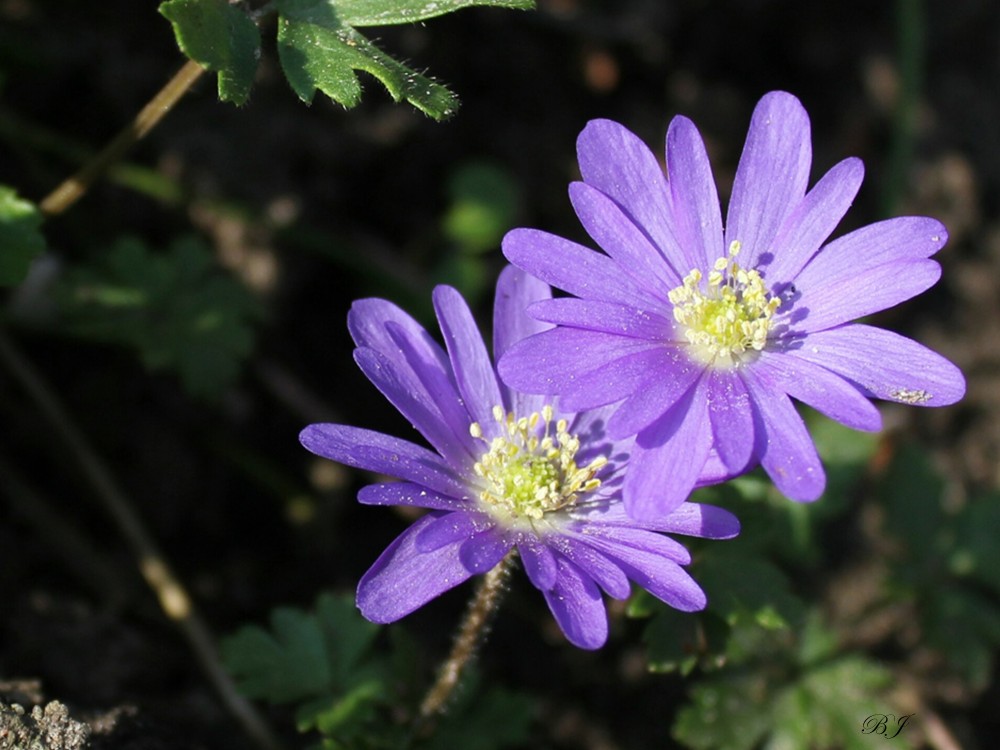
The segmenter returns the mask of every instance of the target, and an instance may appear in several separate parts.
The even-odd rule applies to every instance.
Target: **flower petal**
[[[664,519],[656,522],[655,529],[659,531],[670,532],[712,539],[728,539],[737,536],[741,530],[738,518],[727,510],[712,505],[690,502],[686,502]]]
[[[573,533],[578,539],[607,554],[613,555],[622,547],[641,550],[659,557],[669,559],[678,564],[685,565],[691,563],[691,555],[684,545],[665,535],[633,525],[613,528],[603,525],[598,525],[590,528],[578,527],[569,529],[567,533]]]
[[[600,508],[585,508],[573,511],[572,518],[586,524],[616,527],[642,528],[652,531],[668,532],[714,539],[727,539],[737,536],[741,528],[738,519],[729,511],[712,505],[690,502],[684,502],[670,514],[645,521],[637,521],[627,514],[622,503],[612,503]]]
[[[680,611],[697,611],[705,608],[707,600],[701,588],[677,562],[653,549],[622,545],[618,545],[603,552],[620,564],[628,577],[650,593]],[[654,534],[648,536],[660,539],[667,539]]]
[[[506,412],[507,406],[502,399],[495,371],[476,323],[467,304],[458,291],[451,287],[441,285],[434,289],[433,298],[435,310],[445,341],[458,389],[473,420],[481,426],[484,435],[491,437],[499,436],[502,428],[493,418],[493,407],[502,406]]]
[[[831,418],[854,429],[869,431],[881,430],[881,416],[878,410],[855,385],[827,369],[803,359],[765,351],[753,365],[755,374],[772,390],[782,391]]]
[[[861,324],[851,324],[811,334],[802,342],[801,348],[788,351],[787,355],[819,364],[858,385],[868,396],[916,405],[943,406],[957,402],[965,394],[965,380],[960,370],[948,360],[914,341],[887,330]]]
[[[589,544],[588,539],[580,537],[574,538],[562,536],[548,539],[547,543],[556,549],[593,580],[614,599],[626,599],[631,593],[631,587],[627,577],[619,566]]]
[[[462,466],[469,463],[470,454],[465,447],[464,441],[458,441],[454,430],[442,416],[438,404],[433,401],[425,388],[415,387],[412,378],[404,377],[393,362],[374,349],[359,348],[354,351],[354,359],[364,374],[393,405],[447,461],[452,466]]]
[[[560,403],[563,408],[576,411],[598,407],[619,401],[644,388],[648,382],[662,376],[663,365],[668,359],[664,348],[652,348],[627,354],[619,359],[603,364],[600,368],[578,375],[560,390]]]
[[[915,260],[890,262],[855,273],[847,271],[838,277],[819,278],[809,273],[809,267],[796,279],[795,286],[801,297],[779,320],[787,319],[791,321],[793,330],[820,331],[894,306],[913,297],[934,285],[940,277],[941,268],[934,260]]]
[[[848,158],[836,165],[826,173],[798,205],[784,223],[769,251],[758,254],[756,267],[763,272],[772,288],[777,284],[792,280],[817,252],[846,214],[860,187],[864,174],[863,162],[856,158]]]
[[[600,590],[592,579],[565,558],[557,555],[557,580],[552,589],[542,591],[551,612],[568,640],[578,647],[590,650],[598,648],[606,642],[608,630],[607,616]]]
[[[676,257],[680,252],[671,253],[675,257],[665,256],[653,243],[647,234],[623,210],[614,200],[590,184],[583,182],[573,182],[569,188],[570,199],[581,223],[593,240],[618,263],[620,270],[638,286],[649,292],[652,296],[665,298],[667,291],[681,284],[683,271],[675,266],[676,261],[687,262],[682,258]]]
[[[835,280],[856,275],[860,272],[889,262],[926,259],[936,253],[947,241],[948,235],[944,226],[937,220],[927,217],[897,217],[872,224],[855,230],[823,247],[794,278],[796,285]],[[777,281],[787,280],[786,276],[771,273],[771,277]]]
[[[502,242],[503,255],[514,265],[568,293],[583,298],[643,306],[656,306],[659,299],[629,279],[614,260],[608,256],[552,234],[531,229],[519,228],[507,233]]]
[[[779,230],[787,217],[805,195],[811,163],[810,126],[808,116],[798,99],[785,92],[776,91],[765,95],[756,105],[735,177],[725,228],[725,248],[735,240],[743,245],[739,264],[745,268],[755,268],[760,254],[770,251]]]
[[[627,337],[659,342],[674,339],[674,326],[673,321],[657,313],[609,302],[565,297],[536,302],[527,309],[531,316],[549,323],[605,332]]]
[[[630,516],[641,521],[667,515],[678,507],[687,497],[695,486],[712,444],[712,435],[707,412],[706,384],[703,379],[696,382],[674,406],[649,427],[638,434],[623,489],[625,507]]]
[[[469,504],[468,500],[464,500],[435,492],[423,486],[409,482],[390,482],[388,483],[378,483],[364,486],[358,493],[357,499],[361,504],[368,505],[417,507],[432,509],[454,511],[468,510]]]
[[[749,368],[743,373],[755,408],[755,417],[761,421],[757,426],[758,451],[762,465],[778,489],[789,498],[800,501],[812,501],[818,499],[825,487],[825,474],[812,440],[802,420],[787,396],[770,388],[757,378],[753,368]]]
[[[320,423],[307,426],[300,434],[299,438],[304,447],[317,455],[354,467],[403,479],[444,495],[461,499],[469,495],[467,488],[457,480],[449,466],[437,455],[426,449],[404,440],[365,429],[341,425]]]
[[[669,248],[677,248],[678,244],[671,224],[669,191],[664,173],[658,161],[646,144],[622,125],[609,120],[594,120],[587,124],[576,141],[580,169],[583,180],[617,202],[631,219],[645,232],[667,257],[673,259],[681,257],[679,252],[672,252]]]
[[[706,369],[702,366],[694,363],[681,349],[674,347],[665,347],[659,351],[662,358],[656,370],[656,377],[647,381],[642,389],[638,390],[621,404],[608,422],[608,434],[618,440],[633,435],[647,428],[676,404]]]
[[[551,298],[551,289],[546,283],[513,266],[506,266],[501,272],[496,285],[493,318],[493,346],[494,362],[498,362],[501,356],[516,343],[533,335],[552,328],[550,324],[537,320],[526,313],[527,306],[534,302]],[[501,382],[500,389],[509,408],[520,414],[529,414],[540,410],[543,402],[542,398],[514,391]]]
[[[421,325],[408,314],[392,303],[378,298],[355,300],[348,313],[348,327],[356,346],[375,349],[391,359],[398,355],[398,346],[389,332],[389,326],[394,325],[405,331],[420,348],[421,358],[430,366],[434,366],[443,371],[448,371],[448,362],[446,354]]]
[[[533,537],[527,537],[517,540],[518,553],[522,561],[526,574],[533,585],[541,591],[551,590],[557,581],[557,570],[556,557],[550,548]]]
[[[401,355],[401,359],[406,362],[424,390],[430,402],[440,414],[442,422],[450,429],[450,442],[457,446],[447,455],[454,466],[465,466],[469,461],[460,459],[459,445],[468,457],[478,458],[479,447],[469,433],[469,427],[472,420],[459,393],[446,354],[444,367],[439,367],[426,360],[421,343],[408,331],[390,321],[386,326]]]
[[[416,610],[427,602],[468,579],[472,574],[459,559],[459,542],[428,552],[418,552],[414,542],[421,530],[441,516],[439,512],[433,512],[417,521],[392,542],[360,580],[357,592],[357,605],[365,618],[378,623],[391,623]]]
[[[482,532],[462,543],[458,553],[462,563],[466,568],[476,573],[484,573],[496,567],[515,544],[496,528],[493,528]]]
[[[650,342],[594,331],[559,327],[530,337],[512,346],[500,360],[498,368],[501,378],[511,388],[532,393],[556,394],[568,386],[581,374],[605,367],[608,363],[651,346]]]
[[[462,512],[453,512],[442,515],[433,522],[426,525],[416,536],[414,540],[415,549],[419,552],[429,552],[456,542],[465,542],[494,527],[495,523],[487,514],[466,510]]]
[[[707,374],[708,400],[708,413],[714,437],[714,446],[727,470],[734,474],[741,473],[746,470],[751,459],[754,445],[754,436],[752,410],[750,406],[749,395],[743,382],[736,372],[709,370]]]
[[[693,269],[711,268],[715,261],[726,254],[723,242],[723,230],[719,199],[705,145],[694,123],[686,117],[678,116],[671,121],[666,140],[668,182],[672,198],[676,232],[685,257],[678,270],[682,278]]]

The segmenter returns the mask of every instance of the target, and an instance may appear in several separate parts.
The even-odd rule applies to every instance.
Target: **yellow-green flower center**
[[[540,520],[546,514],[574,504],[580,494],[592,491],[601,485],[595,474],[608,462],[602,455],[583,467],[577,467],[575,456],[580,447],[580,439],[568,433],[566,419],[558,420],[553,427],[553,408],[547,405],[539,412],[519,418],[496,405],[493,410],[494,419],[502,426],[504,434],[487,441],[480,426],[477,422],[470,426],[471,435],[488,445],[488,449],[474,465],[474,471],[484,481],[480,497],[489,511],[505,520],[526,519]]]
[[[674,307],[673,312],[676,320],[683,328],[692,354],[698,361],[721,368],[733,367],[743,359],[745,354],[760,351],[765,347],[774,314],[781,303],[780,299],[769,294],[758,271],[742,269],[735,259],[740,250],[740,243],[735,241],[730,244],[728,255],[717,260],[704,286],[702,272],[695,268],[684,279],[682,285],[670,291],[668,297]]]

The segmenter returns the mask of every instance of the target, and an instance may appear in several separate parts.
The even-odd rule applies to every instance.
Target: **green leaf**
[[[881,695],[890,684],[890,673],[873,662],[851,655],[803,669],[786,664],[782,670],[777,670],[773,661],[763,661],[758,668],[736,673],[724,672],[703,681],[692,689],[690,704],[681,709],[673,728],[674,737],[688,747],[698,750],[750,750],[762,746],[773,749],[866,750],[871,747],[872,737],[861,733],[865,719],[874,714],[889,714],[893,709]],[[901,733],[892,747],[905,748],[912,747]]]
[[[752,750],[770,729],[770,717],[767,711],[768,696],[768,683],[764,674],[726,675],[720,678],[706,680],[694,687],[691,693],[691,703],[679,710],[673,729],[673,736],[687,747],[697,750]]]
[[[184,239],[174,242],[167,253],[154,253],[139,241],[124,239],[112,247],[94,266],[68,271],[55,288],[65,331],[78,336],[134,347],[145,366],[152,370],[168,369],[176,371],[191,394],[210,398],[219,396],[237,377],[243,360],[252,352],[254,338],[251,321],[260,315],[257,301],[244,286],[215,266],[211,253],[198,239]]]
[[[468,7],[481,6],[529,10],[535,8],[534,0],[333,0],[338,11],[348,24],[361,27],[412,23],[426,20]]]
[[[291,608],[279,608],[272,613],[269,632],[257,626],[247,626],[223,641],[222,651],[224,662],[237,679],[240,690],[249,697],[265,699],[273,703],[287,703],[320,696],[321,703],[312,707],[314,717],[325,716],[323,711],[327,705],[336,708],[326,697],[337,692],[355,690],[365,684],[364,694],[372,693],[371,678],[358,665],[379,627],[363,619],[357,611],[351,598],[322,595],[318,601],[315,615]]]
[[[447,118],[458,108],[457,98],[447,88],[416,72],[379,50],[345,21],[334,6],[325,0],[278,0],[280,15],[278,26],[278,47],[281,63],[290,84],[298,96],[307,103],[312,101],[315,91],[319,90],[345,107],[351,108],[360,102],[361,86],[354,71],[359,70],[367,72],[379,79],[395,101],[405,100],[435,119]]]
[[[6,186],[0,186],[0,286],[10,286],[20,283],[26,276],[32,260],[43,252],[46,246],[44,238],[40,231],[42,216],[33,203],[17,197],[16,191]]]
[[[760,554],[739,549],[713,548],[711,553],[699,561],[693,573],[708,594],[710,610],[716,613],[732,626],[751,623],[770,629],[783,628],[798,620],[803,612],[803,605],[800,599],[791,592],[790,581],[783,571]]]
[[[509,173],[501,167],[485,162],[470,162],[463,165],[449,177],[448,190],[451,203],[442,221],[444,234],[465,253],[473,254],[495,249],[513,222],[517,204],[517,186]]]
[[[224,0],[169,0],[160,5],[159,10],[171,23],[180,49],[188,57],[218,74],[218,94],[220,99],[239,105],[247,101],[253,82],[260,54],[261,40],[257,26],[241,8]]]

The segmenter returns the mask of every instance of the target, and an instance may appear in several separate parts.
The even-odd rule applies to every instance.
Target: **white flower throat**
[[[547,405],[540,411],[519,418],[496,405],[493,409],[494,418],[503,428],[505,435],[487,440],[479,423],[471,423],[470,434],[490,447],[474,465],[474,472],[484,480],[480,498],[491,512],[507,520],[522,518],[540,520],[546,514],[574,504],[580,494],[589,492],[601,486],[596,474],[608,461],[600,455],[584,467],[577,466],[575,456],[580,447],[579,438],[567,432],[568,425],[565,419],[558,420],[553,427],[553,408]],[[539,435],[540,422],[544,425]]]
[[[683,326],[692,356],[700,362],[722,369],[734,367],[742,361],[742,355],[764,350],[774,314],[782,300],[769,294],[758,271],[742,269],[735,259],[740,250],[740,243],[734,240],[729,247],[728,255],[717,260],[707,279],[707,286],[702,286],[702,273],[694,268],[684,279],[682,284],[668,293],[676,321]]]

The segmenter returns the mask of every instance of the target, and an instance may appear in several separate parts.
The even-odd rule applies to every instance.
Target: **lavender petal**
[[[459,542],[428,552],[417,551],[414,541],[421,530],[441,515],[433,511],[415,523],[393,541],[360,580],[357,591],[357,605],[367,619],[379,623],[393,622],[414,611],[441,594],[467,580],[472,574],[459,559]]]
[[[741,242],[740,266],[754,269],[761,254],[768,252],[786,218],[805,195],[811,163],[810,121],[798,99],[787,93],[778,91],[767,94],[758,102],[752,117],[746,141],[735,176],[725,229],[725,248],[735,241]]]

